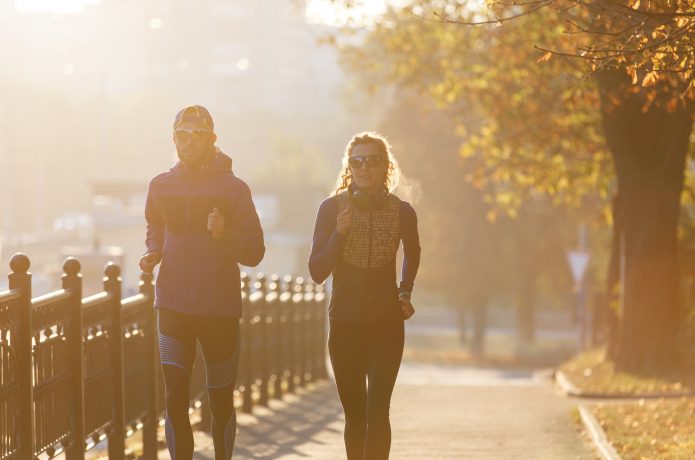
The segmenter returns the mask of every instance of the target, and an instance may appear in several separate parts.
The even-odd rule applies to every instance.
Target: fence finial
[[[278,294],[279,296],[280,288],[280,276],[277,274],[272,274],[270,279],[270,283],[268,287],[270,292],[274,292]]]
[[[30,259],[25,254],[21,253],[17,253],[12,256],[10,263],[10,267],[13,273],[27,273],[30,267]]]
[[[140,278],[141,280],[142,281],[146,283],[151,283],[152,282],[154,278],[154,274],[152,273],[141,272]]]
[[[121,270],[119,266],[113,262],[108,262],[105,267],[104,270],[105,277],[111,280],[116,279],[120,276],[121,272]]]
[[[75,257],[69,257],[64,260],[63,266],[63,270],[66,275],[71,276],[75,276],[80,272],[81,268],[81,264]]]
[[[258,272],[256,276],[256,282],[254,283],[255,289],[259,291],[264,294],[268,293],[267,292],[267,286],[266,277],[262,272]]]

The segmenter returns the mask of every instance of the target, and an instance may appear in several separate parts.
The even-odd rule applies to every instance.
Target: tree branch
[[[436,12],[432,14],[443,22],[453,24],[472,26],[498,24],[516,19],[520,17],[526,16],[554,3],[556,0],[542,0],[537,2],[537,5],[530,9],[515,15],[507,17],[484,21],[472,21],[470,22],[451,19]]]

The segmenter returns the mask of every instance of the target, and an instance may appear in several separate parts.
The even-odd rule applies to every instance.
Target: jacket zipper
[[[192,187],[190,182],[190,178],[188,178],[188,187],[186,200],[185,217],[185,234],[184,238],[190,238],[191,231],[190,219],[190,215],[191,197]],[[190,269],[191,265],[190,260],[190,245],[184,244],[185,250],[186,274],[186,278],[189,283],[191,282]],[[186,296],[187,302],[187,308],[190,308],[192,291],[191,286],[189,286],[187,290],[188,291]]]
[[[367,300],[371,299],[370,298],[370,277],[371,263],[372,243],[373,235],[372,237],[373,225],[373,211],[370,206],[369,213],[369,226],[368,239],[369,237],[368,246],[367,274],[366,280],[367,288],[366,287]],[[366,320],[368,317],[369,307],[368,302],[365,302],[365,312],[364,316]]]

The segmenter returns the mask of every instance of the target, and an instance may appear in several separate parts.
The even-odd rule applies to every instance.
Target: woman
[[[404,341],[404,321],[415,313],[409,298],[419,263],[420,251],[416,213],[409,204],[389,192],[397,185],[399,171],[387,141],[379,134],[367,132],[355,135],[348,144],[334,194],[321,203],[317,216],[309,267],[312,278],[320,284],[332,273],[333,287],[329,309],[330,329],[328,347],[339,395],[346,419],[344,437],[348,460],[388,460],[391,438],[389,415],[390,400],[402,357]],[[400,288],[396,281],[396,253],[402,240],[404,255]]]

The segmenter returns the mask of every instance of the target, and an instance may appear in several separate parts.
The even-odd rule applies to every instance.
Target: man
[[[232,160],[214,145],[217,139],[212,118],[205,107],[195,105],[183,108],[175,117],[173,138],[180,161],[168,171],[155,177],[150,184],[146,204],[145,216],[147,221],[146,252],[140,259],[140,268],[149,274],[161,261],[155,292],[161,362],[164,376],[166,409],[165,434],[172,460],[191,460],[193,453],[193,435],[188,415],[190,377],[196,350],[196,340],[200,343],[206,367],[206,383],[212,415],[212,430],[216,460],[231,459],[236,433],[236,416],[233,403],[233,392],[239,361],[239,319],[241,315],[241,295],[238,263],[254,267],[262,260],[265,250],[262,229],[247,185],[232,173]]]

